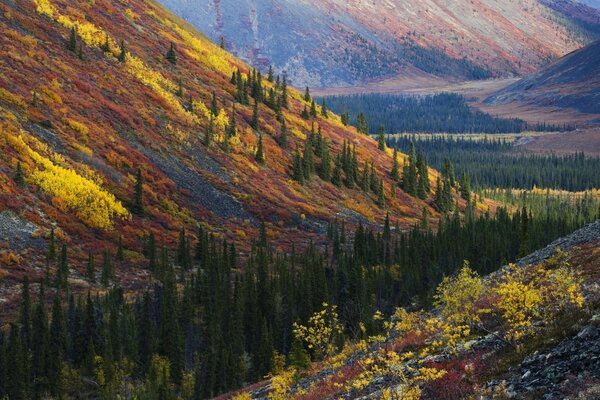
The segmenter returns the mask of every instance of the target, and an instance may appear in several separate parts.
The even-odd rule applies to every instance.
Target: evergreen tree
[[[348,112],[347,111],[341,114],[341,121],[344,126],[348,126],[350,123],[350,116]]]
[[[237,126],[236,113],[235,102],[232,106],[231,118],[226,131],[226,136],[229,137],[233,137],[237,135]]]
[[[23,171],[21,161],[18,161],[16,165],[15,173],[14,174],[13,179],[16,185],[22,188],[25,184],[24,174]]]
[[[217,100],[216,93],[214,90],[212,93],[211,108],[211,112],[214,117],[217,117],[219,113]]]
[[[306,86],[304,97],[304,101],[307,102],[307,103],[311,101],[311,97],[309,88],[310,87]]]
[[[282,90],[281,99],[281,107],[287,109],[288,107],[288,102],[287,83],[287,78],[284,74],[282,82],[282,87],[281,92]]]
[[[187,241],[186,237],[185,228],[182,228],[179,234],[179,238],[177,252],[177,262],[180,267],[184,270],[188,270],[191,266],[191,256],[189,247]]]
[[[136,179],[134,189],[134,196],[132,204],[132,211],[140,216],[144,214],[144,210],[143,189],[143,178],[140,167],[138,168],[136,174]]]
[[[91,250],[89,250],[88,253],[88,259],[86,269],[86,276],[89,282],[94,284],[96,280],[95,273],[94,257]]]
[[[179,78],[177,82],[178,86],[178,88],[176,92],[176,95],[181,98],[183,98],[183,93],[184,95],[183,88],[182,80]]]
[[[77,38],[75,26],[74,25],[71,29],[69,39],[67,43],[67,49],[72,52],[76,54],[77,48]]]
[[[359,113],[357,117],[357,125],[356,127],[358,132],[367,135],[369,134],[369,129],[365,115],[363,113]]]
[[[166,58],[172,65],[176,65],[177,63],[177,57],[174,44],[172,41],[170,44],[170,47],[166,54]]]
[[[386,146],[385,137],[385,129],[383,125],[381,125],[378,132],[378,149],[382,151],[385,151]]]
[[[303,158],[302,156],[303,171],[305,180],[309,180],[314,172],[314,161],[312,145],[310,142],[310,136],[304,146]]]
[[[460,186],[460,190],[461,196],[464,199],[468,202],[470,202],[471,196],[471,191],[470,180],[468,174],[465,172],[463,172]]]
[[[67,348],[67,332],[61,304],[60,292],[54,299],[52,311],[52,316],[50,328],[49,343],[49,352],[48,379],[50,392],[54,397],[59,399],[64,397],[65,387],[62,374],[63,370],[63,357],[65,356]]]
[[[258,100],[255,100],[254,104],[253,109],[252,119],[250,125],[254,130],[258,130],[259,128],[259,117]]]
[[[307,109],[306,105],[305,105],[303,110],[301,114],[301,117],[306,120],[308,120],[310,117],[309,113]]]
[[[398,148],[394,147],[393,154],[393,163],[391,173],[392,178],[395,182],[399,180],[400,179],[400,175],[398,157],[397,149]]]
[[[126,60],[126,51],[125,44],[123,40],[121,40],[120,45],[120,51],[118,56],[118,60],[119,62],[124,63]]]
[[[26,348],[30,348],[32,340],[31,333],[32,326],[31,325],[32,318],[31,303],[29,284],[29,279],[26,275],[23,279],[21,294],[21,301],[19,317],[19,321],[21,328],[21,333],[23,338],[23,342]]]
[[[225,50],[226,45],[225,42],[225,38],[223,37],[220,38],[220,43],[219,45],[221,49]]]
[[[272,65],[270,65],[269,68],[267,80],[272,83],[274,82],[274,73]]]
[[[326,102],[323,98],[321,108],[321,114],[323,118],[328,118],[328,111],[327,107]]]
[[[326,140],[323,139],[323,143],[321,153],[321,162],[319,171],[319,175],[322,180],[327,181],[331,180],[331,159],[329,145]]]
[[[317,117],[317,112],[316,105],[314,99],[312,99],[311,104],[310,112],[310,116],[315,117]]]
[[[303,185],[305,176],[304,171],[303,162],[298,148],[296,148],[295,155],[294,154],[293,173],[293,179]]]
[[[259,138],[257,148],[255,155],[255,159],[258,164],[263,165],[265,161],[263,146],[263,142],[262,133],[259,133]]]
[[[426,163],[425,156],[420,151],[417,156],[416,166],[418,173],[417,192],[417,196],[422,199],[426,199],[431,189],[429,179],[428,167]]]
[[[287,148],[288,142],[288,137],[287,128],[286,124],[285,119],[282,119],[281,124],[281,130],[280,139],[279,143],[282,148]]]

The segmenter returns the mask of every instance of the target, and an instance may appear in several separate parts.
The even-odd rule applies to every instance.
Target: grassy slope
[[[60,239],[68,243],[73,267],[82,271],[86,250],[115,249],[117,236],[123,235],[128,265],[141,265],[142,256],[138,253],[144,235],[154,230],[158,241],[174,247],[181,226],[192,232],[198,221],[215,233],[243,244],[256,235],[258,222],[265,220],[272,240],[283,248],[321,238],[327,221],[337,217],[356,223],[360,220],[381,224],[386,212],[374,204],[375,198],[358,190],[339,189],[316,178],[303,187],[290,180],[294,148],[302,148],[311,124],[298,117],[304,105],[300,93],[290,90],[290,108],[284,112],[291,138],[287,150],[278,146],[279,125],[273,112],[263,105],[259,106],[267,164],[260,166],[253,159],[259,136],[249,128],[253,108],[237,105],[238,137],[228,155],[215,144],[208,149],[201,144],[207,124],[201,102],[208,107],[214,90],[224,117],[231,117],[235,88],[228,81],[235,67],[248,72],[248,67],[218,48],[199,33],[151,1],[133,0],[127,2],[100,0],[73,3],[65,0],[17,0],[0,3],[1,56],[0,67],[0,212],[8,210],[37,225],[36,237],[45,236],[53,225]],[[146,217],[114,218],[114,229],[95,229],[64,202],[65,188],[51,194],[41,189],[32,177],[46,168],[32,158],[31,151],[94,182],[129,209],[137,167],[142,168]],[[380,152],[373,140],[341,125],[338,116],[317,119],[335,154],[340,152],[344,140],[356,145],[361,169],[365,160],[373,160],[379,175],[385,177],[386,203],[393,221],[407,227],[419,218],[425,203],[413,199],[398,190],[395,198],[391,198],[390,153]],[[41,265],[41,249],[11,250],[5,242],[2,253],[10,276],[16,278],[33,265]],[[66,49],[70,23],[90,23],[77,31],[88,39],[82,46],[84,61]],[[18,160],[23,166],[27,187],[19,188],[12,179]],[[171,41],[177,46],[178,62],[174,67],[164,57]],[[129,55],[124,65],[117,60],[120,40],[124,40]],[[193,115],[182,108],[190,94],[197,103]],[[110,40],[110,54],[105,54],[98,48],[107,33]],[[178,79],[183,83],[184,99],[175,96]],[[38,97],[32,105],[32,92]]]

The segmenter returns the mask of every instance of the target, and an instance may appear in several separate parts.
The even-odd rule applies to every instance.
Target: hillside
[[[571,108],[583,113],[600,114],[600,40],[571,53],[538,72],[528,76],[489,96],[484,102],[488,106],[504,105],[512,103],[544,107]]]
[[[599,325],[600,312],[599,267],[600,222],[595,222],[490,275],[481,277],[466,266],[457,274],[444,280],[437,290],[436,307],[433,311],[418,311],[399,308],[389,321],[382,321],[385,333],[347,344],[342,351],[313,366],[295,379],[287,372],[240,392],[234,399],[249,399],[276,398],[283,395],[287,399],[440,399],[565,399],[597,399],[600,366]]]
[[[68,244],[76,278],[82,275],[88,250],[117,252],[119,237],[125,249],[125,266],[143,266],[147,263],[140,250],[150,234],[170,249],[175,249],[181,229],[188,240],[195,240],[198,228],[237,244],[242,259],[247,254],[262,222],[275,249],[304,248],[309,242],[322,243],[328,222],[337,218],[349,224],[381,225],[388,209],[391,221],[403,228],[415,224],[426,206],[432,218],[438,213],[431,207],[397,189],[390,175],[392,152],[378,150],[376,141],[345,126],[331,113],[307,119],[299,117],[303,109],[310,106],[296,90],[286,88],[284,81],[263,79],[261,85],[248,66],[220,49],[201,34],[153,2],[136,0],[125,3],[106,0],[73,3],[65,0],[19,0],[0,3],[2,57],[0,63],[0,207],[1,271],[3,278],[18,279],[22,274],[43,275],[44,255],[52,227],[57,240]],[[366,164],[374,189],[361,190],[355,180]],[[144,278],[144,274],[119,271],[122,284]],[[294,180],[294,159],[300,158],[303,174],[303,184]],[[262,93],[255,110],[252,90]],[[232,74],[239,69],[236,85],[231,83]],[[343,159],[345,164],[336,170],[334,161]],[[254,88],[245,77],[254,77]],[[286,121],[285,141],[281,122]],[[322,152],[327,148],[327,163]]]
[[[215,42],[224,37],[226,47],[242,58],[261,68],[273,63],[278,71],[286,71],[294,86],[329,87],[356,85],[391,76],[408,76],[412,80],[435,80],[437,76],[452,80],[476,79],[530,73],[552,60],[580,47],[598,34],[600,11],[573,1],[504,0],[484,1],[457,1],[451,2],[435,0],[408,2],[400,0],[385,2],[327,0],[318,2],[281,0],[228,0],[210,1],[188,0],[163,0],[163,4],[188,21],[207,33]]]

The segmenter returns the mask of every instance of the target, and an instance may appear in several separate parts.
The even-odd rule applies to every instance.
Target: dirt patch
[[[578,130],[571,132],[556,134],[550,134],[534,137],[528,142],[518,147],[532,152],[541,153],[572,154],[578,152],[583,152],[589,156],[600,156],[600,128],[591,128],[593,129]]]

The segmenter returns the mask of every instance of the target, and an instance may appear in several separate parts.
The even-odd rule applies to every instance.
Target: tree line
[[[381,94],[362,94],[338,96],[330,96],[324,98],[331,110],[340,115],[348,114],[350,123],[358,128],[365,125],[365,121],[376,121],[385,127],[387,131],[393,133],[416,132],[457,133],[520,133],[526,130],[545,131],[558,131],[570,129],[571,127],[548,124],[542,121],[535,124],[529,124],[519,118],[499,118],[480,111],[473,110],[469,105],[466,97],[453,93],[442,93],[434,95],[416,96]],[[376,134],[380,125],[370,125],[367,133]]]
[[[488,139],[476,140],[448,137],[435,137],[421,138],[412,135],[388,136],[386,144],[403,152],[408,152],[414,144],[418,150],[427,154],[428,160],[433,167],[441,169],[447,160],[452,163],[458,177],[468,175],[472,188],[513,188],[530,189],[534,187],[578,191],[600,187],[600,158],[587,156],[583,153],[568,155],[541,155],[518,152],[510,141],[499,139]]]

